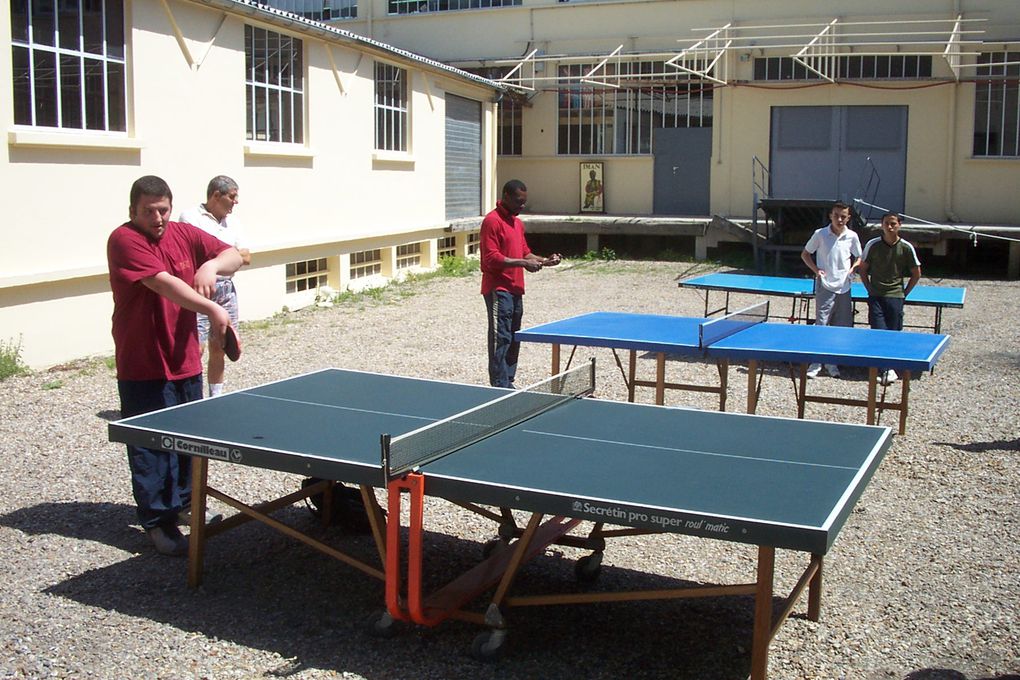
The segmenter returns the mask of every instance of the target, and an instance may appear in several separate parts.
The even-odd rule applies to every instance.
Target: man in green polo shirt
[[[913,245],[899,237],[900,219],[898,214],[891,212],[882,217],[882,235],[868,241],[863,250],[859,271],[861,279],[868,291],[869,323],[872,329],[903,330],[903,310],[905,298],[919,281],[921,274],[920,263]],[[890,369],[883,376],[883,384],[888,384],[897,379],[896,373]],[[909,280],[904,288],[903,278],[909,275]]]

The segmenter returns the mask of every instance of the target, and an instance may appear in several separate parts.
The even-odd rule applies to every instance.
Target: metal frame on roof
[[[811,23],[760,25],[739,25],[728,23],[718,27],[691,29],[697,33],[705,33],[705,37],[677,40],[693,43],[677,52],[622,53],[622,44],[608,54],[566,55],[540,55],[537,49],[531,50],[524,58],[486,61],[495,65],[511,65],[510,71],[496,81],[518,91],[535,92],[543,82],[560,86],[578,82],[612,88],[619,87],[621,81],[652,77],[675,77],[679,71],[705,81],[725,85],[729,83],[727,53],[787,56],[824,80],[836,83],[839,58],[851,55],[864,56],[919,55],[944,58],[957,81],[962,70],[976,67],[1013,65],[1019,62],[976,63],[978,54],[991,48],[981,39],[985,31],[979,26],[987,19],[958,16],[954,18],[912,18],[845,21],[837,18]],[[633,74],[609,73],[606,64],[627,61],[644,61],[662,58],[665,64],[675,70],[652,74]],[[568,63],[595,63],[594,67],[579,75],[540,75],[544,69],[537,66],[547,62]]]

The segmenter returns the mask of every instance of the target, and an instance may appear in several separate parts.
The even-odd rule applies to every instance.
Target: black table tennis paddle
[[[241,354],[241,342],[238,333],[231,324],[227,324],[224,339],[224,355],[233,362],[238,360]]]

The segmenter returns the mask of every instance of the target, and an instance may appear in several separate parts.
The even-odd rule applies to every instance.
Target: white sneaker
[[[827,364],[825,367],[827,372],[831,377],[836,378],[840,377],[840,373],[838,368],[836,365]]]
[[[814,378],[818,376],[822,368],[821,364],[815,363],[809,366],[806,373],[806,378]]]
[[[894,370],[890,369],[883,374],[881,382],[884,385],[888,386],[897,380],[898,376]]]
[[[183,556],[187,555],[189,542],[187,537],[183,536],[175,525],[169,525],[165,527],[156,527],[145,531],[159,554],[175,556]]]

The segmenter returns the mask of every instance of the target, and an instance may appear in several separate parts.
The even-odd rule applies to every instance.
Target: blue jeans
[[[488,318],[487,331],[488,366],[490,385],[496,387],[513,388],[517,367],[520,343],[515,340],[515,334],[521,327],[523,312],[523,299],[521,295],[514,295],[506,291],[494,291],[484,295]]]
[[[869,324],[872,329],[881,329],[901,331],[903,327],[903,318],[904,298],[868,296]]]
[[[144,529],[175,524],[180,510],[190,504],[191,488],[191,458],[183,454],[128,445],[127,452],[138,519]],[[146,381],[117,380],[121,404],[121,415],[125,418],[196,400],[202,398],[202,374],[175,381],[158,380]]]

